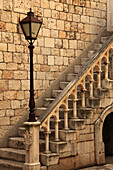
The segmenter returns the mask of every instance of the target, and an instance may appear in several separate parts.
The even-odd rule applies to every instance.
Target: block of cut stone
[[[75,65],[74,68],[74,73],[79,73],[81,71],[82,67],[81,65]]]
[[[46,154],[42,153],[40,154],[41,162],[42,164],[48,166],[53,165],[58,163],[59,159],[59,155],[56,153],[52,153]]]
[[[74,130],[81,129],[85,128],[84,127],[84,119],[80,119],[76,118],[78,119],[70,119],[69,122],[69,127]]]
[[[24,168],[24,163],[16,161],[9,160],[5,159],[7,160],[3,159],[0,159],[0,166],[1,170],[4,170],[2,169],[7,170],[11,170],[9,169],[14,170],[22,170],[20,169]]]
[[[92,58],[92,57],[95,53],[95,51],[94,50],[90,50],[89,52],[88,50],[88,57],[91,58]]]
[[[44,101],[44,106],[46,107],[50,106],[48,105],[50,104],[56,99],[54,98],[45,98]]]
[[[86,65],[86,64],[89,60],[89,58],[81,58],[81,65]]]
[[[108,40],[108,37],[101,37],[101,42],[104,43]]]
[[[110,81],[105,79],[103,80],[102,81],[102,88],[104,88],[109,89],[111,84],[110,85]]]
[[[60,82],[60,88],[63,89],[70,83],[68,82]]]
[[[76,132],[73,130],[67,130],[69,131],[65,130],[60,130],[59,135],[61,140],[66,141],[75,141],[76,139]]]
[[[63,91],[61,90],[52,90],[52,97],[56,97],[55,98]]]
[[[18,130],[18,135],[21,137],[23,137],[25,133],[26,130],[25,127],[19,127]]]
[[[71,81],[75,79],[76,79],[77,74],[69,73],[68,73],[67,77],[67,81]]]
[[[21,149],[25,149],[24,140],[24,138],[22,137],[11,137],[13,138],[9,138],[9,147]]]
[[[98,50],[97,51],[101,49],[102,48],[102,44],[95,44],[94,46],[94,50]]]
[[[58,142],[50,141],[50,150],[53,152],[57,152],[58,153],[60,158],[67,157],[67,156],[71,156],[72,154],[72,147],[70,142],[60,141]]]
[[[42,166],[41,165],[40,170],[47,170],[47,167],[46,166]]]
[[[78,112],[79,118],[84,119],[92,118],[93,116],[93,112],[92,108],[86,108],[88,107],[84,108],[82,108],[82,107],[78,109]]]
[[[12,148],[0,148],[0,157],[4,159],[8,159],[16,161],[25,162],[25,150]]]

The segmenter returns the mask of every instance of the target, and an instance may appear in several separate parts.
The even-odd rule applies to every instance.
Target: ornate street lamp
[[[21,26],[23,32],[25,36],[25,39],[29,42],[29,46],[28,47],[30,51],[30,93],[29,108],[30,113],[29,114],[29,120],[27,121],[31,122],[35,122],[36,121],[35,116],[35,108],[34,93],[33,77],[33,52],[34,46],[33,44],[35,40],[36,40],[40,29],[42,24],[42,22],[35,17],[34,18],[34,14],[31,10],[31,9],[30,7],[30,12],[27,13],[27,17],[23,19],[23,20],[19,22]]]

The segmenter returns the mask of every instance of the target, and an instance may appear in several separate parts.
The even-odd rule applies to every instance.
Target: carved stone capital
[[[26,129],[26,133],[24,135],[24,142],[26,150],[28,151],[30,146],[32,143],[32,133],[27,130]]]

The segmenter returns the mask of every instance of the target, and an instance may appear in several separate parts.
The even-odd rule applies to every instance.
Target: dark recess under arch
[[[113,112],[111,112],[105,119],[103,126],[103,141],[105,145],[105,156],[111,156],[112,155],[113,157]]]

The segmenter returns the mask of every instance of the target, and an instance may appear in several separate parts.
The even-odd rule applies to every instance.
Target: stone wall
[[[20,28],[19,23],[19,17],[21,21],[24,18],[31,7],[35,14],[39,16],[39,20],[43,18],[43,24],[40,31],[38,38],[35,43],[34,56],[34,68],[35,90],[35,98],[39,97],[60,74],[74,59],[77,56],[81,53],[81,51],[91,43],[99,32],[101,28],[106,26],[106,0],[31,0],[0,0],[0,137],[2,137],[7,130],[25,113],[28,108],[29,92],[29,55],[28,44],[23,35]]]

